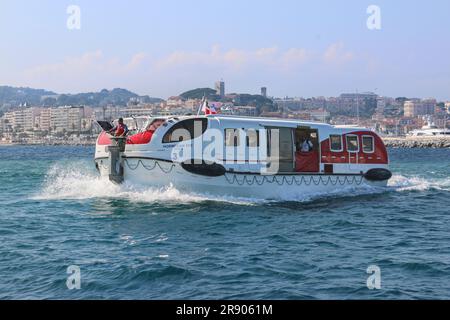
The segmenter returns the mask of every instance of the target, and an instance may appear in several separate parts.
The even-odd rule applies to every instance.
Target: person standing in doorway
[[[312,151],[314,146],[309,137],[305,137],[301,145],[301,152],[308,152]]]

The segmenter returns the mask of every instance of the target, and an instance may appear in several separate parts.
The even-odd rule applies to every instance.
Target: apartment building
[[[81,119],[84,118],[84,107],[80,107],[62,106],[64,107],[52,108],[50,110],[50,126],[52,131],[60,132],[64,131],[71,132],[77,132],[81,131]]]

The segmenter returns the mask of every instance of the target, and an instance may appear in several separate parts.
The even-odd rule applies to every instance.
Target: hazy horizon
[[[383,96],[421,98],[434,97],[441,101],[450,100],[450,61],[448,54],[450,47],[450,30],[446,24],[450,15],[450,1],[436,1],[431,5],[421,1],[363,1],[351,0],[344,5],[330,1],[303,3],[296,1],[262,1],[247,3],[237,1],[211,2],[200,0],[190,2],[158,1],[109,2],[102,0],[91,2],[83,0],[73,2],[44,0],[34,3],[22,0],[17,1],[3,0],[0,6],[0,28],[3,40],[0,45],[0,84],[49,90],[60,94],[97,91],[103,89],[124,88],[142,95],[165,98],[197,87],[213,87],[215,81],[222,79],[226,82],[226,92],[258,94],[261,86],[267,86],[269,96],[284,97],[337,96],[342,93],[371,91]],[[372,15],[366,11],[371,4],[380,8],[380,29],[368,29],[367,21]],[[76,4],[80,10],[79,28],[70,29],[67,22],[75,13],[67,8]]]

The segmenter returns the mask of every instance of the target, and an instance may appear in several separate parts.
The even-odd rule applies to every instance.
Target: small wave
[[[86,170],[86,164],[84,164],[55,165],[51,167],[47,174],[42,188],[40,192],[31,198],[34,200],[81,200],[98,198],[125,199],[133,202],[162,203],[174,202],[177,203],[196,203],[208,201],[225,202],[241,205],[253,205],[266,201],[262,199],[243,198],[228,196],[220,196],[205,194],[188,193],[179,191],[173,185],[162,188],[143,187],[127,183],[119,186],[112,183],[105,177],[101,177],[94,172]]]
[[[445,191],[450,191],[450,178],[439,179],[435,178],[425,178],[416,176],[408,177],[401,175],[394,175],[389,182],[388,187],[395,190],[400,192],[407,191],[426,191],[431,189]]]

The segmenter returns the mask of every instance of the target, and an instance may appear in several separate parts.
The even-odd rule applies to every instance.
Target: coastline
[[[4,147],[23,146],[78,146],[91,147],[95,147],[95,142],[91,143],[67,143],[59,142],[57,143],[0,143],[0,147]]]
[[[434,148],[436,149],[441,148],[450,148],[450,137],[382,137],[383,140],[386,146],[390,148]],[[21,146],[87,146],[85,147],[95,146],[95,141],[89,142],[72,142],[56,141],[49,143],[50,142],[34,143],[10,143],[0,142],[0,147]]]
[[[386,146],[392,148],[436,148],[434,149],[450,148],[450,137],[382,137],[383,140]]]

